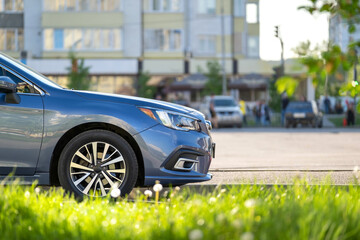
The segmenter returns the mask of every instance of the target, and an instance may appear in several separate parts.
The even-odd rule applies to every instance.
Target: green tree
[[[139,83],[138,90],[138,96],[148,98],[154,98],[156,91],[156,87],[152,86],[148,86],[148,82],[150,79],[151,78],[149,74],[141,72],[138,79],[138,85]]]
[[[285,76],[278,79],[277,80],[275,84],[279,93],[281,93],[286,92],[289,97],[292,97],[294,94],[299,83],[299,81],[298,80],[288,76]]]
[[[322,13],[333,15],[339,15],[342,19],[346,21],[348,25],[348,32],[353,34],[356,30],[356,24],[360,23],[360,9],[359,0],[309,0],[309,5],[304,6],[300,6],[299,9],[303,9],[307,11],[311,14]],[[354,45],[360,46],[360,41],[357,41],[350,45]]]
[[[204,74],[208,79],[202,92],[203,95],[208,95],[212,94],[219,95],[222,93],[222,84],[221,65],[216,61],[210,61],[208,62],[207,63],[207,72],[208,73]]]
[[[321,50],[319,54],[315,55],[307,54],[303,54],[301,61],[308,69],[308,74],[312,77],[314,85],[322,85],[326,82],[326,78],[333,77],[338,80],[343,81],[347,78],[345,76],[357,61],[356,47],[360,47],[360,41],[353,41],[348,46],[348,51],[342,52],[340,46],[329,43],[325,49]],[[311,14],[322,14],[339,15],[348,25],[348,32],[353,34],[356,30],[356,24],[360,23],[360,13],[359,0],[309,0],[309,5],[299,7],[299,8],[307,11]]]
[[[346,51],[342,52],[340,47],[331,43],[324,44],[323,46],[316,46],[315,48],[311,48],[311,43],[308,41],[300,44],[294,51],[299,57],[301,63],[307,67],[307,74],[312,78],[316,91],[316,98],[323,94],[338,95],[338,92],[342,85],[346,84],[340,93],[344,93],[344,89],[350,85],[345,82],[346,76],[350,70],[357,61],[358,58],[355,51],[356,47],[360,47],[360,41],[355,41],[350,43]],[[320,14],[339,15],[348,25],[348,30],[350,34],[356,31],[356,24],[360,23],[360,13],[359,0],[309,0],[309,5],[299,7],[300,10],[305,10],[311,14]],[[281,85],[292,87],[296,85],[288,83],[284,80]]]
[[[83,58],[80,59],[76,57],[75,53],[71,52],[70,51],[69,56],[71,63],[71,67],[66,69],[69,71],[68,77],[69,81],[68,82],[67,87],[71,89],[84,90],[89,90],[90,86],[89,71],[90,67],[85,67]]]
[[[275,83],[276,85],[276,80],[274,79],[270,81],[269,88],[269,93],[270,97],[269,106],[272,110],[276,112],[280,112],[281,110],[281,93],[278,92]]]

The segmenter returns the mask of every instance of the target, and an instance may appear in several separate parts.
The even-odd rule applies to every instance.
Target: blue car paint
[[[17,161],[17,173],[24,175],[33,175],[35,172],[36,164],[38,160],[42,140],[43,124],[43,106],[42,97],[34,95],[19,94],[22,100],[20,104],[4,104],[5,94],[0,93],[0,157],[1,161],[0,165],[3,174],[8,174],[12,172],[14,167],[13,161]]]
[[[143,160],[144,170],[144,185],[151,185],[158,179],[164,184],[181,184],[208,180],[212,178],[208,171],[211,162],[212,140],[208,133],[193,131],[181,131],[168,128],[144,114],[138,107],[146,107],[166,110],[188,115],[196,118],[205,123],[204,115],[190,108],[166,102],[127,96],[80,91],[64,89],[50,82],[42,76],[30,71],[25,67],[0,54],[0,67],[11,70],[36,86],[44,92],[42,96],[38,95],[19,94],[21,101],[20,105],[4,103],[4,94],[0,92],[0,173],[4,173],[8,169],[12,169],[15,165],[18,169],[16,175],[28,176],[29,181],[36,179],[42,184],[50,184],[51,164],[55,148],[63,136],[76,127],[86,124],[108,124],[124,130],[136,142]],[[204,156],[198,156],[199,164],[197,171],[184,172],[165,169],[163,164],[170,159],[168,158],[175,150],[189,148],[204,152]],[[10,120],[7,111],[14,112]],[[15,134],[12,141],[9,134]],[[17,132],[18,136],[13,132]]]

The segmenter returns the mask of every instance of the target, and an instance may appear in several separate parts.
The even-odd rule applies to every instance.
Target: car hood
[[[111,94],[95,92],[88,91],[84,91],[72,90],[74,92],[82,97],[93,100],[119,103],[128,104],[134,105],[140,107],[147,107],[167,110],[181,113],[191,115],[198,118],[203,119],[202,114],[194,109],[180,105],[162,101],[150,99],[123,95]]]

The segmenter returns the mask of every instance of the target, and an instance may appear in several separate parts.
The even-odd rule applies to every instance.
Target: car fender
[[[85,99],[76,95],[69,94],[66,98],[62,95],[58,100],[54,94],[51,98],[44,96],[44,124],[43,139],[37,166],[37,172],[48,172],[50,168],[50,160],[54,152],[55,147],[61,138],[70,130],[82,125],[92,123],[97,124],[101,124],[101,123],[113,125],[123,130],[132,136],[136,134],[152,127],[159,123],[148,117],[133,105],[120,103],[107,102]]]

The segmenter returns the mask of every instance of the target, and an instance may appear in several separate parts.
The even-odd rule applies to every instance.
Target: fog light
[[[184,158],[179,158],[179,159],[174,166],[174,169],[177,170],[185,171],[189,171],[193,170],[194,166],[200,161],[191,159]]]

